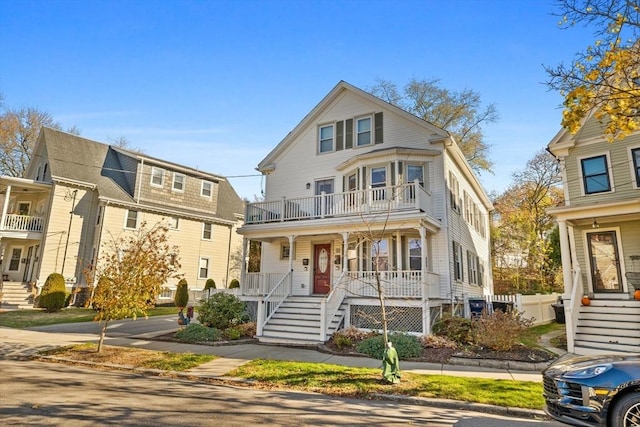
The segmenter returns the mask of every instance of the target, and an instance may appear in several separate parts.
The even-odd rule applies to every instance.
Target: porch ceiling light
[[[596,219],[594,218],[592,225],[592,228],[595,229],[599,228],[599,225]]]

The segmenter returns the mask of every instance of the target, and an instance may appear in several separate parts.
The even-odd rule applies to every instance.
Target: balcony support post
[[[0,223],[3,230],[6,226],[5,222],[8,209],[9,201],[11,196],[11,192],[12,186],[8,184],[6,191],[2,213],[2,218]]]

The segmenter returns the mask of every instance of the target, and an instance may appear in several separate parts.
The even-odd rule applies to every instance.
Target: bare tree
[[[5,110],[0,117],[0,175],[4,175],[16,177],[22,177],[32,155],[40,130],[44,126],[62,130],[62,126],[53,120],[52,116],[47,112],[31,107]],[[66,131],[75,134],[79,134],[79,130],[74,126]]]
[[[483,126],[498,120],[499,116],[496,106],[492,103],[483,108],[480,94],[470,89],[465,89],[459,92],[453,91],[440,87],[438,79],[422,80],[413,78],[404,87],[401,93],[395,83],[382,79],[377,79],[376,84],[368,92],[447,131],[451,134],[472,167],[476,172],[483,171],[491,172],[493,163],[489,158],[489,146],[484,139]]]

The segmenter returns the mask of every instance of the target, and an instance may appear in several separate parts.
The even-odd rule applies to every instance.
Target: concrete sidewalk
[[[182,353],[209,354],[220,357],[187,372],[192,375],[208,378],[225,377],[230,371],[254,359],[285,360],[322,363],[359,367],[380,368],[380,361],[365,357],[347,356],[328,354],[311,349],[255,344],[242,344],[211,346],[152,340],[153,337],[176,331],[174,329],[151,332],[133,336],[105,337],[105,344],[115,346],[132,347],[152,350]],[[95,334],[78,334],[25,330],[9,328],[0,328],[0,354],[9,358],[25,358],[47,349],[85,342],[96,342],[99,337]],[[517,363],[498,368],[479,365],[485,361],[477,362],[476,366],[468,366],[448,364],[404,361],[401,365],[401,371],[422,374],[438,374],[481,378],[504,379],[541,382],[542,378],[540,372],[544,365],[535,371],[519,369]],[[559,356],[564,356],[562,350],[554,349]]]

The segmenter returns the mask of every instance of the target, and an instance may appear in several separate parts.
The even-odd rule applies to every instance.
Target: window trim
[[[201,182],[201,188],[200,195],[205,198],[210,199],[212,198],[213,192],[213,181],[203,180]],[[204,194],[204,192],[205,184],[209,184],[210,186],[208,195]]]
[[[202,225],[201,239],[207,241],[212,241],[213,239],[213,223],[203,222]],[[209,237],[206,237],[206,234],[205,236],[207,226],[209,226],[209,231],[208,229]]]
[[[198,268],[198,279],[207,279],[209,276],[209,271],[211,266],[210,262],[211,258],[209,257],[199,257]],[[202,261],[206,261],[206,267],[204,267],[206,270],[204,277],[202,274],[202,269],[203,269],[202,265]]]
[[[417,258],[411,255],[411,242],[416,241],[420,244],[422,239],[418,237],[408,237],[406,240],[407,267],[408,270],[413,271],[422,271],[422,263],[426,256],[425,252],[425,248],[419,247],[421,253],[420,253],[418,257],[420,266],[420,268],[416,270],[412,269],[411,262],[412,258]],[[428,259],[427,264],[428,266]]]
[[[138,229],[140,222],[140,211],[135,210],[131,209],[127,209],[125,214],[124,223],[124,227],[122,228],[129,230],[134,230]],[[133,211],[136,215],[135,221],[136,223],[134,228],[128,226],[130,215]]]
[[[319,125],[318,130],[318,154],[323,154],[330,153],[335,151],[335,124],[329,124]],[[327,128],[331,128],[331,137],[322,139],[322,130]],[[326,150],[322,150],[322,142],[330,140],[331,144],[330,149]]]
[[[153,166],[151,168],[151,172],[150,185],[154,187],[158,187],[160,188],[164,187],[165,169],[159,167]],[[160,183],[154,183],[154,179],[157,178],[156,172],[160,172]]]
[[[280,260],[289,260],[291,256],[291,247],[288,243],[284,244],[283,242],[280,247]]]
[[[353,147],[355,148],[362,147],[366,147],[374,144],[374,139],[373,118],[371,114],[366,116],[358,117],[353,120],[355,120],[354,127],[354,142]],[[369,127],[368,131],[359,132],[359,123],[365,120],[369,120]],[[367,132],[369,133],[369,142],[365,144],[360,144],[360,134],[363,134]]]
[[[468,275],[469,283],[476,285],[478,284],[478,269],[479,257],[474,253],[468,250],[467,251],[467,263]]]
[[[175,192],[184,193],[186,185],[186,175],[181,173],[175,172],[173,174],[172,187],[172,191]],[[181,177],[183,178],[182,183],[182,188],[176,188],[176,178],[179,178],[177,177]]]
[[[464,279],[464,264],[463,259],[464,253],[461,244],[456,241],[452,241],[453,251],[453,260],[454,276],[454,280],[462,282]]]
[[[580,176],[581,188],[582,194],[586,196],[614,192],[613,176],[609,152],[604,152],[606,153],[595,154],[588,156],[578,158],[578,169]],[[604,158],[606,174],[608,182],[608,189],[599,191],[587,191],[587,183],[586,179],[590,177],[599,176],[604,174],[585,176],[584,171],[583,162],[587,160],[597,159],[598,158]]]
[[[640,146],[636,146],[634,147],[630,147],[629,156],[630,154],[631,159],[630,163],[633,180],[634,185],[632,186],[636,189],[640,189]],[[634,154],[637,152],[637,159]]]

